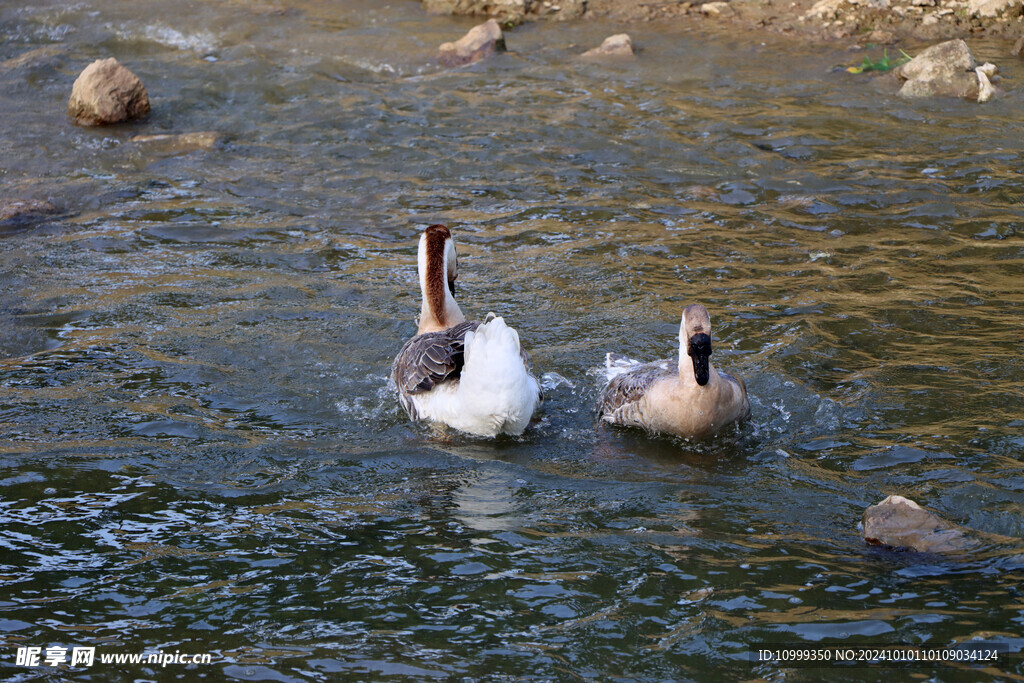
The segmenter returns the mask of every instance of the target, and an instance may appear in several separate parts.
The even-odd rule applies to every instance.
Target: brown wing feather
[[[601,393],[599,404],[599,414],[603,416],[617,410],[626,405],[639,401],[655,381],[663,377],[678,375],[678,367],[676,361],[659,361],[640,365],[634,369],[618,375],[611,380]]]
[[[464,363],[464,339],[467,332],[474,330],[479,326],[480,322],[465,322],[445,330],[419,335],[407,341],[399,352],[394,361],[392,369],[392,377],[399,391],[400,402],[413,421],[418,419],[414,405],[408,396],[429,391],[442,382],[458,378]]]

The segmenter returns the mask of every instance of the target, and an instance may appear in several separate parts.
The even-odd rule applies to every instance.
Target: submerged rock
[[[135,74],[119,64],[115,57],[97,61],[85,68],[74,83],[68,106],[68,113],[78,125],[88,126],[115,123],[139,118],[149,113],[150,103],[145,87]]]
[[[925,510],[913,501],[898,495],[891,495],[866,510],[863,517],[863,533],[866,543],[923,552],[953,552],[969,550],[978,547],[978,542],[968,537],[962,529],[930,512]]]
[[[58,212],[55,206],[48,201],[32,200],[10,200],[0,199],[0,228],[18,226],[35,222],[46,216]]]
[[[631,39],[629,35],[624,33],[614,35],[605,39],[600,46],[583,53],[580,57],[589,59],[598,58],[631,58],[635,56]]]
[[[979,93],[977,99],[979,103],[987,102],[998,93],[997,89],[991,82],[996,79],[998,71],[996,66],[990,63],[987,63],[974,69],[979,80]]]
[[[935,45],[925,50],[908,62],[897,68],[894,73],[898,79],[905,81],[898,94],[905,97],[925,97],[946,96],[976,99],[979,93],[979,80],[975,70],[978,65],[963,39],[957,39]]]
[[[439,48],[439,60],[446,66],[458,66],[475,62],[485,58],[497,51],[505,51],[505,44],[503,34],[498,24],[493,18],[486,22],[473,28],[462,38],[457,41],[442,44]]]
[[[0,69],[13,69],[28,66],[34,66],[52,60],[52,58],[64,52],[66,48],[58,45],[50,45],[30,50],[19,55],[8,59],[0,63]]]
[[[214,148],[220,140],[220,134],[213,132],[192,132],[194,133],[174,134],[140,135],[132,137],[131,141],[159,153],[166,154],[179,154],[199,150],[206,151]]]
[[[1011,55],[1019,57],[1024,57],[1024,36],[1021,36],[1016,42],[1011,51]]]

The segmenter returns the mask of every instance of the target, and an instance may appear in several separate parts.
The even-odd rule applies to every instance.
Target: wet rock
[[[498,24],[493,18],[486,22],[473,28],[462,38],[457,41],[442,44],[439,48],[439,61],[446,66],[458,66],[475,62],[485,58],[497,51],[505,51],[505,44],[503,34]]]
[[[6,228],[17,227],[36,222],[51,214],[57,213],[56,207],[48,201],[32,200],[6,200],[0,199],[0,228]]]
[[[976,68],[975,71],[979,81],[979,92],[977,100],[980,103],[986,102],[996,96],[998,91],[992,83],[997,77],[998,70],[994,64],[986,63]]]
[[[915,502],[901,496],[891,495],[866,510],[863,517],[863,533],[866,543],[923,552],[954,552],[968,550],[979,546],[976,541],[967,537],[959,527],[922,508]]]
[[[208,151],[217,146],[221,136],[215,132],[192,132],[194,133],[174,134],[140,135],[132,137],[131,141],[157,153],[170,155],[179,154],[195,151]]]
[[[479,16],[488,16],[503,22],[510,22],[517,23],[523,20],[531,3],[526,0],[422,0],[422,6],[428,13],[435,14]]]
[[[74,84],[68,106],[68,113],[78,125],[89,126],[114,123],[140,118],[150,112],[150,103],[145,87],[135,74],[119,64],[115,58],[95,61],[83,70]]]
[[[967,8],[968,14],[979,17],[988,18],[993,18],[1005,15],[1010,16],[1019,16],[1022,12],[1022,0],[969,0]]]
[[[1019,57],[1024,57],[1024,36],[1021,36],[1016,42],[1014,46],[1011,51],[1011,55]]]
[[[978,67],[964,40],[958,39],[938,44],[928,48],[906,63],[894,70],[895,76],[904,82],[898,94],[905,97],[924,97],[947,96],[975,99],[979,91],[979,80],[974,70]]]
[[[61,46],[50,45],[30,50],[19,55],[6,60],[0,63],[0,69],[8,70],[28,66],[32,66],[52,60],[52,58],[64,52],[65,48]]]
[[[635,56],[631,39],[628,34],[616,34],[605,39],[600,46],[583,53],[580,57],[589,59],[612,58],[631,58]]]

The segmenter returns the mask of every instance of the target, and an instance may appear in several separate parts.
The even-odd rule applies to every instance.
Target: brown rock
[[[866,543],[924,552],[953,552],[969,550],[977,547],[979,543],[967,537],[959,527],[922,508],[914,502],[901,496],[892,495],[865,510],[863,521],[863,532]]]
[[[68,106],[68,113],[78,125],[93,126],[130,120],[145,116],[150,110],[148,95],[142,82],[130,71],[122,66],[113,58],[95,61],[83,70],[74,84]]]
[[[582,58],[630,58],[635,57],[631,39],[628,34],[618,34],[606,38],[599,47],[589,50],[581,55]]]
[[[905,97],[925,97],[944,96],[974,98],[978,96],[979,84],[978,78],[974,71],[977,65],[964,40],[956,39],[935,45],[925,50],[908,62],[897,68],[894,72],[897,78],[905,81],[898,94]]]
[[[458,66],[475,62],[490,56],[495,52],[505,50],[505,44],[502,32],[497,22],[493,18],[488,21],[471,29],[465,36],[457,41],[442,44],[439,48],[439,60],[446,66]]]
[[[1021,36],[1016,42],[1011,51],[1011,55],[1019,57],[1024,57],[1024,36]]]
[[[35,221],[46,215],[56,213],[57,209],[49,201],[29,200],[0,200],[0,228]]]

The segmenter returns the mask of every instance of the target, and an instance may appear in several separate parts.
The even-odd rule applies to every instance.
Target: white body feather
[[[540,392],[537,380],[529,373],[521,355],[519,336],[515,330],[507,326],[502,318],[497,317],[480,325],[475,332],[467,332],[465,339],[465,361],[459,380],[441,383],[429,391],[410,396],[421,418],[444,423],[463,432],[481,436],[495,436],[499,434],[519,435],[525,430],[539,401]]]

